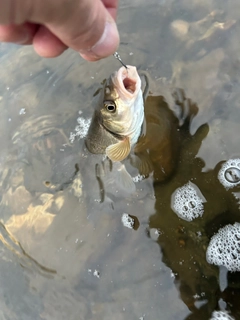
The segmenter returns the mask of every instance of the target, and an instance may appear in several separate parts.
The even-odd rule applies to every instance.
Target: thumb
[[[116,15],[118,0],[22,0],[20,3],[19,0],[12,0],[10,1],[0,0],[0,5],[1,9],[0,16],[0,24],[20,26],[26,23],[37,24],[44,26],[49,31],[47,40],[51,39],[51,34],[53,35],[52,39],[57,38],[65,45],[79,52],[86,60],[97,60],[113,53],[117,48],[119,44],[119,34],[114,19]],[[30,34],[34,41],[34,47],[41,46],[44,42],[47,47],[47,43],[36,31],[35,35]]]
[[[69,10],[64,19],[60,19],[56,18],[56,21],[47,23],[46,25],[48,29],[64,43],[64,44],[80,53],[82,57],[88,60],[96,60],[108,56],[116,51],[119,44],[119,36],[116,24],[112,16],[112,7],[105,7],[103,1],[99,0],[74,0],[76,3],[76,7]],[[115,1],[115,11],[117,8],[117,1],[112,0],[113,5]]]

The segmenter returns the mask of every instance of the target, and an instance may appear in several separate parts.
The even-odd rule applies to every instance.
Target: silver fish
[[[114,162],[122,161],[129,155],[132,148],[136,143],[141,133],[141,130],[144,119],[144,107],[143,94],[141,88],[141,80],[138,74],[136,67],[127,65],[127,69],[123,66],[107,80],[101,92],[101,95],[90,126],[86,140],[86,146],[91,153],[98,154],[106,154],[108,158]]]

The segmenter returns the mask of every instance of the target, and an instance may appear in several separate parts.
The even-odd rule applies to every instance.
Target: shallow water
[[[23,48],[7,44],[0,44],[0,67],[1,71],[0,102],[2,134],[0,138],[1,153],[0,162],[1,213],[0,286],[0,319],[25,319],[92,319],[162,319],[166,320],[199,319],[210,319],[214,310],[228,310],[234,319],[240,319],[239,299],[240,295],[239,273],[228,273],[226,285],[224,276],[219,278],[219,269],[206,262],[206,249],[211,237],[223,226],[229,223],[240,222],[239,209],[239,187],[227,191],[217,178],[222,161],[240,157],[238,131],[240,118],[239,109],[239,19],[240,5],[230,1],[154,1],[138,1],[131,2],[121,1],[118,21],[121,37],[119,52],[123,61],[148,72],[151,77],[150,90],[155,95],[164,95],[171,109],[176,107],[170,92],[170,88],[182,88],[185,93],[185,106],[195,105],[199,112],[179,132],[179,152],[175,159],[175,171],[166,181],[154,184],[152,176],[136,183],[137,191],[132,196],[114,188],[114,181],[108,181],[108,191],[102,204],[98,182],[95,176],[95,164],[100,162],[102,157],[89,154],[84,147],[84,140],[81,135],[74,137],[91,117],[96,100],[93,96],[103,79],[120,67],[117,61],[112,57],[96,63],[85,62],[75,53],[69,50],[60,57],[52,60],[38,58],[30,47]],[[202,216],[190,222],[180,218],[173,210],[173,193],[190,181],[201,191],[204,212]],[[138,221],[136,231],[123,226],[121,219],[123,213],[128,213]]]

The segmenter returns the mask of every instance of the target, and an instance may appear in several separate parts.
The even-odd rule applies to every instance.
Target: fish
[[[105,154],[111,161],[115,162],[122,161],[128,157],[133,147],[136,143],[142,131],[142,127],[144,120],[144,102],[143,93],[141,87],[141,79],[135,66],[128,65],[127,68],[123,67],[111,75],[104,85],[103,89],[101,90],[100,97],[91,122],[85,142],[88,150],[94,154]]]
[[[111,75],[103,84],[103,87],[97,92],[100,94],[85,141],[85,145],[90,153],[106,155],[106,159],[97,164],[95,170],[97,179],[99,183],[100,192],[102,201],[105,197],[105,189],[112,189],[112,183],[114,182],[115,188],[124,193],[130,194],[135,193],[136,187],[131,176],[122,162],[128,157],[143,132],[144,122],[144,100],[147,90],[147,84],[143,93],[141,88],[142,84],[141,79],[135,66],[126,65],[128,68],[122,67]],[[113,163],[110,166],[107,160]]]

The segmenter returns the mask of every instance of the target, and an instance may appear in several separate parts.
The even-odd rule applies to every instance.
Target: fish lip
[[[115,87],[117,87],[120,95],[125,98],[133,98],[138,92],[141,87],[141,81],[139,75],[138,75],[136,67],[128,65],[126,70],[126,68],[125,67],[121,67],[114,75],[112,78],[112,82],[114,83]]]

